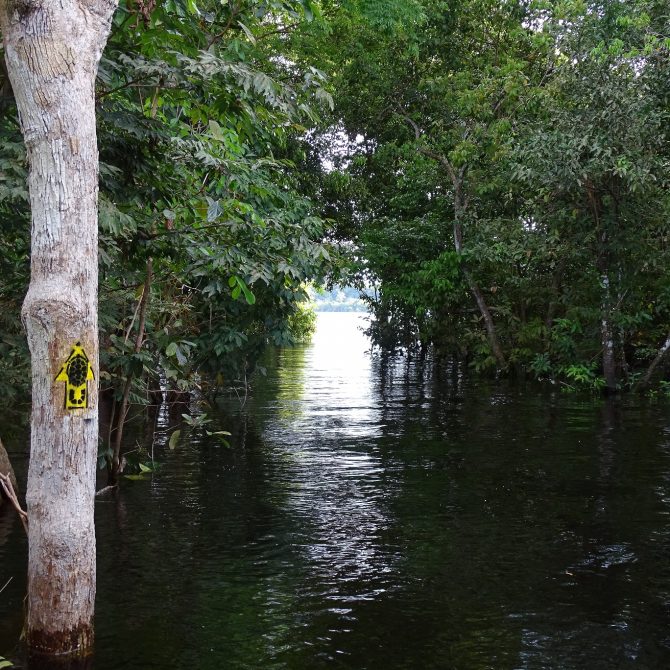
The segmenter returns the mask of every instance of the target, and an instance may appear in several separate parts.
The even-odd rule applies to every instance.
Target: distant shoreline
[[[347,305],[341,306],[323,306],[317,305],[314,310],[317,314],[322,313],[348,313],[365,314],[369,314],[368,310],[366,309],[364,305],[356,306],[351,306]]]

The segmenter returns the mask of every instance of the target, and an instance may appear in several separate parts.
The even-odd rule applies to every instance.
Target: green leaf
[[[240,286],[247,302],[250,306],[251,305],[255,304],[256,300],[255,296],[248,288],[245,283],[241,283]]]
[[[251,31],[242,21],[238,21],[238,24],[242,29],[248,38],[252,43],[252,44],[256,44],[256,39],[252,32]]]
[[[186,5],[188,12],[195,15],[199,15],[200,13],[196,3],[194,0],[186,0]]]
[[[174,450],[176,447],[180,438],[181,430],[177,429],[172,434],[169,441],[168,445],[170,450]]]
[[[152,468],[148,467],[147,465],[143,464],[140,463],[139,466],[140,471],[143,473],[150,473],[152,472]]]
[[[303,8],[305,19],[309,22],[313,21],[314,18],[315,8],[311,0],[302,0],[301,3]]]

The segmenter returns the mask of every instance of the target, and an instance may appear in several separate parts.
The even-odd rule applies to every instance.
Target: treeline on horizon
[[[670,348],[669,215],[670,18],[666,2],[657,1],[331,0],[167,0],[155,3],[122,1],[101,63],[96,91],[100,156],[100,276],[101,386],[109,402],[147,402],[160,383],[177,393],[199,392],[213,397],[221,387],[248,381],[264,348],[307,338],[315,320],[304,307],[311,286],[358,285],[373,316],[370,333],[374,344],[388,351],[432,347],[437,355],[465,358],[474,372],[518,372],[562,381],[567,387],[616,390],[662,385],[664,350]],[[19,309],[28,284],[30,216],[26,184],[27,168],[11,87],[0,69],[0,358],[4,397],[21,397],[29,381],[29,360]]]

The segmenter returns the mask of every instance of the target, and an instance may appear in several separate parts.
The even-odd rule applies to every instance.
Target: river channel
[[[670,403],[634,397],[611,400],[565,393],[558,387],[475,381],[459,366],[402,358],[389,361],[370,353],[361,314],[321,314],[313,343],[276,352],[244,405],[235,397],[208,411],[208,431],[230,430],[229,446],[198,428],[185,427],[175,450],[167,448],[168,433],[157,435],[154,457],[161,467],[143,480],[124,480],[120,492],[97,498],[98,580],[95,670],[144,670],[152,668],[318,670],[322,668],[450,670],[670,668]],[[0,595],[0,655],[12,657],[20,631],[27,545],[13,514],[0,518],[0,586],[13,579]],[[8,445],[20,476],[25,474],[26,458],[15,437]]]

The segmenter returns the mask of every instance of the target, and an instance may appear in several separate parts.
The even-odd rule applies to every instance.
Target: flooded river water
[[[556,388],[473,381],[455,366],[435,367],[402,358],[390,362],[369,354],[360,314],[322,314],[313,344],[277,352],[242,410],[236,398],[209,413],[209,429],[231,431],[229,448],[197,429],[185,428],[180,445],[171,451],[160,437],[154,455],[163,467],[143,481],[124,480],[120,492],[97,500],[98,576],[96,670],[165,668],[228,669],[553,669],[670,668],[670,404],[635,398],[608,400],[562,393]],[[20,631],[27,543],[12,514],[0,519],[0,586],[13,579],[0,596],[0,655],[12,656]],[[21,475],[26,459],[15,440],[9,444]]]

